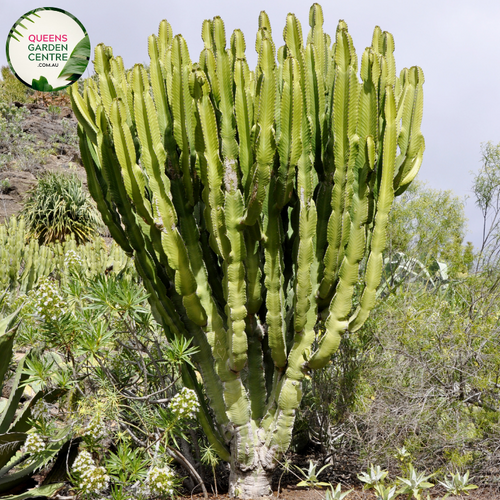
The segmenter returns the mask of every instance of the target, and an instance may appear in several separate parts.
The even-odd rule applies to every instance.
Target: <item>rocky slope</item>
[[[27,104],[14,103],[19,108],[24,106],[26,115],[21,124],[22,131],[19,136],[4,135],[0,149],[0,181],[0,223],[19,212],[22,208],[22,203],[28,191],[35,186],[39,177],[48,171],[73,171],[85,182],[85,172],[80,160],[76,137],[76,130],[77,122],[70,107],[50,107],[35,103]]]

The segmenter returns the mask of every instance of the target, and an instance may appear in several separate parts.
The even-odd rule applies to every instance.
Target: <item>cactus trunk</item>
[[[80,147],[91,193],[116,242],[133,258],[149,295],[153,312],[168,338],[183,336],[199,348],[193,360],[203,380],[203,387],[191,366],[184,366],[184,383],[196,391],[201,403],[200,422],[220,457],[232,463],[231,495],[259,497],[268,491],[271,471],[290,444],[295,415],[302,396],[302,382],[309,370],[323,368],[337,348],[344,332],[360,329],[374,306],[380,281],[388,215],[394,198],[403,192],[418,172],[425,144],[421,133],[423,72],[415,66],[396,75],[393,36],[375,28],[372,45],[362,55],[358,78],[358,60],[346,24],[340,21],[333,42],[323,31],[323,13],[316,3],[310,10],[310,32],[304,43],[300,21],[292,14],[287,15],[283,46],[276,49],[267,15],[261,12],[256,42],[258,62],[254,72],[247,66],[244,35],[236,29],[227,45],[223,21],[218,16],[202,25],[204,47],[198,62],[192,62],[184,39],[162,20],[158,35],[149,37],[150,71],[139,65],[126,72],[121,57],[113,57],[111,48],[98,44],[94,55],[97,80],[87,79],[82,95],[74,85],[70,94],[79,125]]]
[[[272,478],[273,472],[277,465],[274,456],[266,446],[264,441],[249,444],[253,449],[253,459],[251,463],[242,463],[238,462],[237,457],[238,453],[237,449],[240,444],[244,444],[246,440],[244,436],[234,435],[230,465],[229,490],[229,496],[237,498],[248,499],[258,498],[264,496],[268,496],[272,494]]]

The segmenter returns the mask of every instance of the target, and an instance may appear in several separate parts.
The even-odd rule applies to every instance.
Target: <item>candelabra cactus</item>
[[[402,193],[414,178],[422,161],[424,143],[420,128],[423,101],[421,68],[413,67],[396,76],[393,36],[375,27],[372,45],[363,52],[358,79],[358,61],[346,24],[340,20],[333,43],[323,31],[322,8],[315,3],[310,9],[310,30],[305,46],[299,21],[289,13],[284,31],[285,45],[276,50],[267,14],[261,12],[256,43],[258,62],[255,71],[250,71],[245,56],[245,41],[240,30],[233,31],[228,48],[222,20],[218,17],[202,24],[203,47],[198,64],[191,61],[185,40],[162,20],[158,35],[149,37],[150,73],[140,64],[126,73],[121,57],[114,57],[110,47],[97,45],[94,64],[99,80],[87,79],[82,96],[74,86],[71,90],[72,105],[79,122],[80,147],[88,178],[89,188],[114,239],[133,257],[150,296],[151,308],[169,336],[186,336],[200,349],[194,360],[203,379],[206,398],[189,366],[184,369],[184,384],[197,391],[201,405],[199,420],[220,457],[231,462],[230,494],[244,498],[266,495],[276,460],[289,447],[295,413],[301,399],[301,382],[307,371],[323,367],[337,348],[344,332],[359,330],[373,308],[381,274],[388,216],[394,197]]]

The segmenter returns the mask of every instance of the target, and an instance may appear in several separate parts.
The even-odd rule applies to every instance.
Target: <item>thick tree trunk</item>
[[[272,495],[272,479],[273,471],[267,470],[260,466],[250,470],[244,471],[236,464],[232,464],[229,479],[229,496],[240,499],[256,499]]]
[[[266,497],[272,495],[272,476],[276,466],[275,457],[276,455],[261,442],[258,446],[254,446],[252,455],[253,459],[250,464],[243,464],[238,462],[236,458],[236,453],[232,453],[231,465],[229,481],[229,496],[234,498],[243,499],[258,499],[262,497]]]
[[[271,482],[273,473],[262,468],[260,468],[244,472],[238,468],[234,471],[231,467],[231,473],[229,476],[229,496],[231,497],[245,499],[266,497],[272,494]]]

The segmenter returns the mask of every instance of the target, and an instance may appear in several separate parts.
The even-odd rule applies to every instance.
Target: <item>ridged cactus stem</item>
[[[230,494],[245,499],[269,494],[271,473],[290,443],[295,415],[302,396],[302,381],[309,370],[323,367],[338,347],[344,332],[360,329],[374,306],[380,279],[388,216],[394,198],[408,187],[421,165],[424,143],[421,131],[423,73],[418,66],[396,73],[393,36],[375,27],[371,46],[362,53],[358,77],[358,59],[345,22],[339,21],[334,44],[324,31],[322,7],[314,3],[309,14],[310,31],[304,43],[301,26],[294,14],[287,15],[283,47],[276,48],[267,14],[261,12],[256,42],[258,61],[254,72],[247,66],[244,35],[236,29],[228,43],[223,22],[218,16],[202,24],[203,49],[197,64],[191,60],[185,40],[162,20],[158,34],[148,38],[149,71],[138,64],[127,74],[119,57],[114,57],[109,46],[97,45],[95,63],[99,82],[87,81],[82,96],[74,86],[70,94],[79,125],[80,145],[91,192],[115,240],[133,259],[150,297],[153,312],[169,339],[179,335],[192,340],[200,351],[192,358],[203,381],[203,387],[190,367],[184,367],[183,382],[195,390],[202,401],[199,420],[220,456],[231,463]]]

